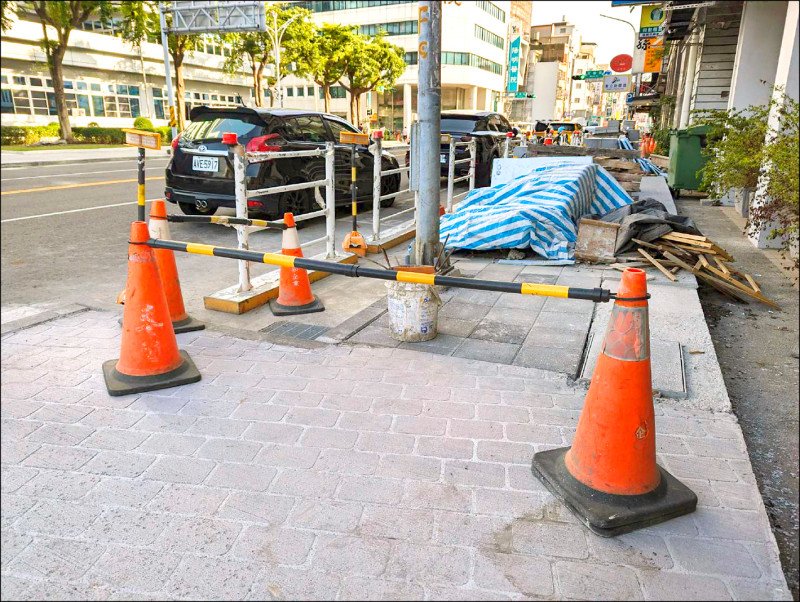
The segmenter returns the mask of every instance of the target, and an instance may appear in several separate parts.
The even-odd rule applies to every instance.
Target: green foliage
[[[74,127],[73,131],[76,141],[88,143],[107,144],[125,144],[125,135],[120,128],[88,127]]]
[[[2,0],[0,3],[0,31],[6,32],[10,28],[13,16],[13,11],[12,2],[9,0]]]
[[[137,129],[148,130],[152,130],[153,126],[151,120],[145,117],[137,117],[133,123],[133,128]]]
[[[673,119],[676,103],[676,96],[663,95],[660,98],[657,105],[651,107],[651,116],[653,123],[652,132],[656,145],[654,153],[664,155],[669,155],[669,142],[670,138],[669,129],[669,125]]]
[[[776,102],[778,124],[764,148],[763,153],[765,160],[765,183],[758,202],[750,209],[749,226],[752,231],[770,228],[769,237],[781,239],[783,253],[794,251],[794,268],[800,267],[800,262],[797,257],[798,229],[800,222],[800,191],[798,187],[800,179],[800,156],[799,139],[800,105],[790,97],[786,96]]]
[[[702,171],[701,189],[723,192],[733,188],[755,189],[757,185],[764,159],[763,152],[770,105],[752,105],[742,110],[705,110],[696,112],[697,117],[693,125],[708,125],[707,146],[702,152],[709,159]]]
[[[361,94],[368,92],[379,86],[391,87],[405,70],[404,49],[387,42],[382,34],[371,38],[354,33],[346,49],[344,61],[343,77],[347,78],[347,85],[340,77],[340,82],[350,93],[355,102],[351,102],[351,120],[355,125],[358,121]]]
[[[31,145],[46,137],[60,137],[60,126],[56,123],[45,126],[4,126],[0,127],[0,144],[5,145]]]
[[[346,57],[350,43],[355,36],[354,27],[335,24],[325,24],[315,30],[308,43],[298,48],[295,58],[295,62],[298,66],[298,70],[309,75],[317,84],[323,88],[326,112],[330,111],[330,87],[338,82],[343,75],[346,64]]]

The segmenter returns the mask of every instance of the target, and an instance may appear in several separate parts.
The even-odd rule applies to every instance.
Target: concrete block
[[[319,450],[312,448],[307,448],[284,445],[278,445],[268,444],[261,450],[253,461],[256,464],[267,466],[307,469],[314,465],[319,455]]]
[[[196,451],[203,445],[206,440],[202,437],[189,435],[169,433],[154,433],[138,447],[137,451],[145,453],[149,453],[161,455],[184,456],[192,455]]]
[[[205,598],[232,598],[243,599],[249,592],[252,584],[261,567],[258,563],[236,561],[231,559],[213,558],[205,558],[188,555],[183,558],[164,588],[176,597],[192,599]]]
[[[527,328],[498,326],[502,330],[494,330],[493,326],[484,324],[485,329],[481,330],[480,324],[470,339],[466,339],[454,352],[452,356],[482,361],[490,361],[500,363],[511,363],[521,346],[516,342],[524,340],[525,334],[521,331]],[[504,341],[488,340],[481,340],[481,336],[490,336],[497,338],[499,333],[505,337]],[[513,334],[508,333],[513,330]],[[475,337],[476,332],[479,336]]]
[[[420,457],[400,455],[386,454],[381,458],[376,475],[379,476],[395,478],[404,478],[427,481],[438,481],[441,471],[441,461],[437,459],[428,457],[424,458]]]
[[[503,439],[503,425],[497,422],[482,420],[450,420],[449,437],[476,439]]]
[[[577,598],[627,600],[641,600],[643,596],[635,573],[630,569],[622,567],[561,561],[555,564],[555,574],[561,591],[561,595],[567,598]]]
[[[402,504],[407,507],[436,509],[463,512],[470,512],[472,505],[472,496],[470,488],[447,484],[406,481]]]
[[[164,512],[187,515],[211,516],[216,512],[228,496],[228,491],[206,487],[194,486],[179,484],[172,484],[163,487],[148,505],[148,510],[159,512]]]
[[[140,592],[159,592],[162,586],[169,578],[178,565],[181,559],[180,555],[169,553],[158,552],[150,549],[143,550],[113,545],[109,547],[89,573],[89,578],[106,584],[111,587],[133,590]]]
[[[339,576],[328,574],[322,572],[269,564],[263,567],[251,589],[248,600],[266,600],[278,595],[287,600],[318,600],[333,599],[339,589],[340,580]]]
[[[401,542],[396,545],[386,571],[387,576],[413,582],[435,583],[446,584],[450,587],[464,584],[469,580],[470,564],[470,554],[465,550],[459,548]]]
[[[319,457],[314,466],[314,471],[334,472],[344,474],[357,474],[364,475],[373,474],[377,467],[379,459],[379,455],[374,453],[369,453],[351,450],[335,449],[323,449],[320,453]]]
[[[278,495],[247,492],[231,492],[217,513],[218,518],[256,523],[265,526],[273,526],[283,524],[294,504],[294,498]]]
[[[473,458],[473,452],[474,444],[471,440],[463,439],[464,440],[444,438],[438,437],[420,437],[417,448],[417,454],[424,456],[432,456],[442,458],[469,459]]]
[[[411,452],[414,446],[414,436],[410,435],[390,433],[362,432],[356,445],[357,449],[364,451],[373,451],[394,454],[406,454]]]
[[[480,462],[469,462],[452,460],[445,463],[444,478],[445,483],[467,486],[494,487],[503,487],[505,484],[505,468],[499,464]]]
[[[147,546],[153,544],[169,523],[170,519],[164,515],[156,515],[151,513],[129,508],[108,508],[97,518],[85,532],[85,537],[91,541],[126,543],[136,542],[139,546]]]
[[[554,592],[553,577],[550,562],[544,559],[514,554],[501,554],[486,550],[482,550],[477,554],[474,581],[477,586],[492,590],[518,593],[527,596],[551,596]]]
[[[429,511],[397,508],[388,506],[366,505],[364,509],[359,532],[370,537],[386,538],[392,540],[423,542],[429,541],[433,534],[433,523]]]
[[[144,474],[144,478],[160,481],[189,484],[198,484],[204,481],[215,465],[213,461],[201,459],[165,456],[159,458]]]
[[[271,489],[272,493],[312,498],[331,498],[340,478],[336,473],[319,473],[295,470],[284,470],[278,477]]]
[[[29,545],[6,569],[14,574],[38,579],[72,581],[80,579],[98,559],[103,553],[104,547],[93,542],[85,542],[63,539],[42,538]]]
[[[229,463],[218,463],[207,480],[207,484],[211,486],[232,489],[255,491],[265,491],[269,486],[277,473],[275,469],[253,464]]]
[[[669,537],[668,544],[673,558],[678,566],[690,571],[694,571],[706,574],[752,578],[758,578],[762,573],[746,549],[742,544],[731,541],[715,541],[681,537]]]
[[[65,500],[76,500],[81,498],[101,480],[98,476],[66,471],[52,471],[42,470],[32,479],[16,490],[17,494],[33,497],[54,498]]]
[[[320,536],[317,542],[312,567],[337,574],[376,576],[383,574],[389,559],[391,544],[385,540],[363,537],[341,536]]]
[[[59,470],[77,470],[95,457],[97,452],[91,450],[61,446],[43,445],[22,460],[23,465],[32,467]],[[5,456],[3,460],[8,461]]]

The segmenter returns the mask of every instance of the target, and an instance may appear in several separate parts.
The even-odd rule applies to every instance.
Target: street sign
[[[621,54],[614,57],[610,62],[610,66],[612,70],[619,73],[628,71],[631,67],[633,59],[631,55],[625,54]]]
[[[518,35],[513,38],[509,46],[508,78],[507,89],[508,92],[515,92],[518,90],[519,82],[520,50],[521,50],[521,36]]]
[[[625,74],[623,75],[609,75],[604,77],[603,82],[603,92],[628,92],[630,88],[631,76],[630,74]]]
[[[264,0],[232,1],[209,1],[190,0],[171,2],[172,25],[168,29],[168,33],[194,34],[212,32],[216,33],[223,32],[266,31],[266,15],[265,4]]]
[[[158,150],[161,148],[161,137],[160,133],[150,132],[134,129],[122,129],[126,136],[125,144],[131,146],[149,149]]]
[[[653,38],[660,37],[664,35],[666,17],[666,13],[660,5],[648,5],[642,7],[641,12],[639,34],[638,38]]]
[[[633,74],[660,72],[664,50],[664,35],[666,24],[666,12],[656,5],[642,6],[638,39],[634,50],[631,70]]]
[[[632,93],[628,93],[626,96],[626,103],[630,103],[634,96],[634,94]]]

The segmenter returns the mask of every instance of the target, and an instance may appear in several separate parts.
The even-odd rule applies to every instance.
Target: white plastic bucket
[[[385,284],[388,290],[387,300],[391,335],[394,339],[406,342],[418,342],[430,340],[436,337],[438,322],[438,310],[442,301],[433,286],[392,281]]]

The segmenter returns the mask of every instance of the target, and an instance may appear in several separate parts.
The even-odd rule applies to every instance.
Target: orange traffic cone
[[[312,294],[307,270],[298,268],[281,266],[280,270],[279,297],[270,301],[270,307],[274,315],[279,316],[319,312],[324,310],[324,305]],[[298,257],[303,257],[294,218],[292,213],[284,213],[285,229],[282,236],[282,254]]]
[[[124,308],[120,358],[103,363],[103,371],[108,393],[115,396],[161,389],[199,381],[201,376],[187,352],[179,350],[171,321],[153,250],[145,244],[149,236],[147,223],[138,221],[132,223],[129,250],[126,302]]]
[[[204,329],[205,325],[187,314],[184,306],[174,254],[173,250],[163,249],[153,249],[167,302],[174,331],[176,334]],[[161,239],[171,239],[164,199],[157,199],[151,202],[149,228],[150,235],[154,238]]]
[[[572,447],[555,449],[534,454],[532,471],[553,494],[567,506],[596,534],[608,537],[632,531],[694,511],[697,503],[696,495],[656,463],[655,426],[651,380],[646,273],[638,269],[626,269],[623,274],[601,352],[598,358],[580,418]]]

